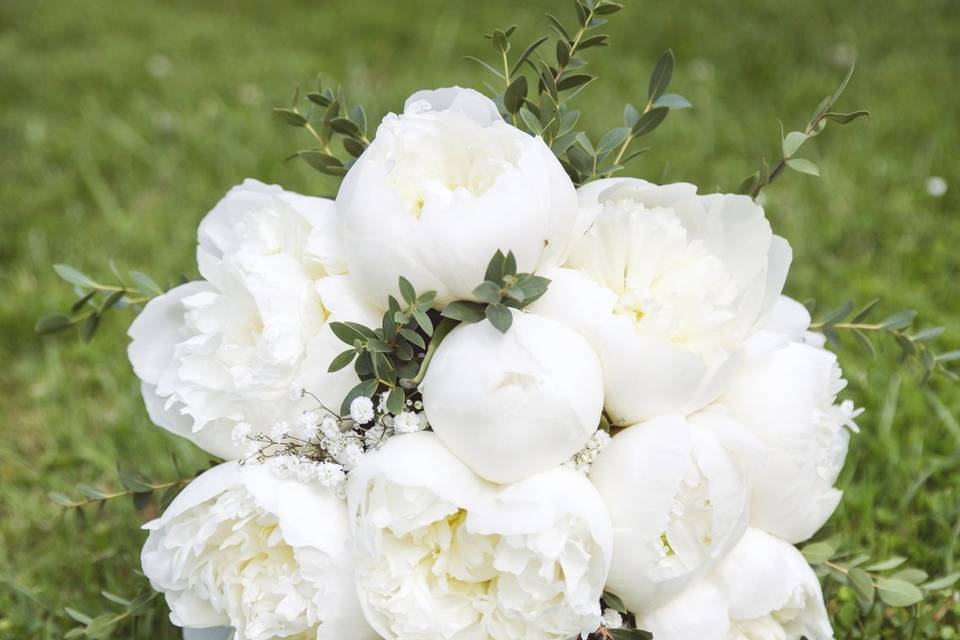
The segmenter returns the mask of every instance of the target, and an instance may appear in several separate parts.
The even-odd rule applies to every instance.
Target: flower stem
[[[439,345],[450,332],[459,322],[450,318],[444,317],[438,325],[427,347],[427,349],[417,374],[414,378],[409,381],[414,386],[419,385],[423,380],[430,362]]]

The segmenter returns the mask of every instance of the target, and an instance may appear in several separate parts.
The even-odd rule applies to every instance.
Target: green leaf
[[[280,121],[288,125],[296,127],[305,127],[308,121],[304,116],[294,109],[288,108],[274,108],[273,111],[274,116]]]
[[[410,343],[422,349],[426,348],[426,344],[422,336],[413,330],[405,328],[399,328],[399,334]]]
[[[896,313],[881,321],[879,324],[882,328],[894,331],[904,329],[910,326],[916,317],[917,312],[913,310],[905,310]]]
[[[519,70],[521,66],[539,46],[549,39],[549,36],[542,36],[529,45],[520,55],[515,62],[511,70],[511,76],[515,75]]]
[[[604,1],[598,4],[595,8],[595,14],[600,15],[606,15],[615,13],[619,11],[623,8],[623,5],[613,2]]]
[[[129,275],[141,292],[147,294],[154,296],[160,295],[164,293],[163,289],[151,278],[147,275],[138,271],[129,271]]]
[[[348,118],[339,117],[331,119],[330,125],[334,131],[342,135],[354,138],[359,138],[362,136],[362,132],[357,124]]]
[[[914,568],[905,568],[893,574],[891,578],[905,581],[918,586],[928,580],[929,574],[920,569]]]
[[[935,358],[937,362],[949,362],[953,361],[960,360],[960,350],[955,350],[953,351],[945,352],[937,355]]]
[[[122,468],[118,467],[117,472],[122,486],[128,491],[136,492],[141,491],[149,491],[154,488],[150,479],[144,474],[136,470]]]
[[[321,107],[325,108],[329,106],[332,101],[331,97],[322,93],[314,92],[309,92],[306,96],[309,101]]]
[[[931,327],[917,332],[912,337],[914,340],[922,342],[929,342],[941,336],[945,332],[945,327]]]
[[[80,329],[80,337],[85,342],[90,342],[98,329],[100,321],[100,314],[94,313],[86,318]]]
[[[506,333],[509,329],[512,323],[512,314],[509,308],[501,303],[487,305],[485,312],[485,316],[496,329],[502,333]]]
[[[481,65],[482,66],[499,78],[503,79],[502,73],[492,66],[486,62],[480,59],[473,56],[465,55],[464,58],[471,61]]]
[[[118,621],[117,615],[109,613],[104,613],[91,620],[87,626],[85,631],[87,638],[94,639],[106,638],[112,632]]]
[[[621,145],[630,133],[630,128],[626,127],[618,127],[608,131],[599,139],[597,146],[597,154],[603,154],[609,152]]]
[[[902,565],[906,560],[906,558],[898,556],[894,556],[888,559],[865,567],[866,570],[872,572],[880,572],[894,569]]]
[[[923,600],[923,594],[917,586],[906,581],[892,578],[879,578],[876,585],[879,597],[883,602],[892,607],[906,607],[911,606]]]
[[[578,46],[578,52],[596,46],[607,46],[608,35],[604,34],[598,34],[581,40]]]
[[[562,38],[568,42],[572,40],[570,35],[561,21],[553,15],[547,12],[546,17],[554,31]]]
[[[859,329],[853,329],[852,334],[857,342],[872,358],[876,358],[878,354],[874,345],[867,335]]]
[[[527,108],[521,108],[519,114],[521,119],[531,133],[535,135],[541,135],[544,129],[544,127],[537,117]]]
[[[792,131],[787,133],[782,142],[782,150],[784,158],[791,158],[809,137],[807,134],[799,131]]]
[[[441,313],[441,316],[469,324],[481,321],[485,318],[484,304],[466,301],[455,301],[448,304]]]
[[[631,132],[634,137],[639,137],[649,134],[659,126],[667,116],[669,109],[665,107],[657,107],[652,109],[641,115],[632,129]]]
[[[419,327],[430,337],[433,333],[433,324],[429,317],[424,311],[418,309],[413,312],[414,319]]]
[[[672,50],[667,49],[661,56],[656,63],[650,79],[648,90],[648,102],[653,102],[663,94],[671,81],[674,64],[674,56]]]
[[[510,84],[507,88],[504,94],[504,105],[509,113],[516,114],[523,107],[528,88],[527,80],[525,76],[519,74]]]
[[[607,591],[603,591],[602,598],[606,606],[622,614],[626,614],[627,610],[621,598],[613,593]]]
[[[352,363],[357,353],[354,349],[349,349],[342,352],[334,358],[330,365],[329,364],[328,372],[335,372],[340,370]]]
[[[848,577],[850,584],[862,605],[869,606],[873,602],[875,595],[875,591],[873,581],[870,575],[862,569],[858,568],[854,568],[849,570]]]
[[[372,353],[389,353],[392,351],[391,347],[381,340],[377,338],[367,339],[366,349]]]
[[[836,553],[836,547],[832,544],[823,540],[822,542],[816,542],[805,545],[801,550],[803,555],[809,564],[816,566],[824,563],[830,560]]]
[[[404,390],[399,387],[394,387],[389,392],[386,403],[386,407],[389,412],[393,414],[397,414],[403,411],[405,404],[406,398]]]
[[[562,77],[556,84],[557,89],[562,91],[576,88],[586,84],[594,79],[594,76],[587,74],[572,74]]]
[[[864,321],[871,313],[876,307],[880,299],[874,299],[862,308],[854,317],[851,322],[856,323]]]
[[[416,304],[416,298],[417,298],[414,287],[407,279],[400,275],[399,280],[399,289],[402,297],[407,304],[412,306]]]
[[[116,604],[126,607],[130,606],[131,602],[130,600],[103,590],[101,592],[102,597]]]
[[[501,292],[501,288],[497,283],[490,281],[484,281],[473,290],[472,294],[483,302],[492,303],[496,303],[500,302],[502,296]]]
[[[676,110],[691,108],[693,105],[683,96],[676,94],[667,94],[663,95],[653,102],[652,107],[665,107]]]
[[[142,510],[151,505],[153,493],[152,491],[148,491],[144,492],[136,492],[132,494],[132,500],[135,510]]]
[[[642,630],[623,628],[616,629],[610,629],[608,630],[612,635],[615,640],[653,640],[654,636],[650,632]]]
[[[362,141],[355,138],[345,137],[342,140],[342,145],[344,148],[352,157],[357,158],[365,151],[366,145]]]
[[[107,499],[106,493],[99,489],[88,484],[78,484],[76,488],[84,496],[97,500]]]
[[[51,334],[60,332],[67,329],[71,326],[71,322],[68,317],[61,315],[51,315],[42,317],[38,320],[35,326],[35,332],[42,334]]]
[[[848,113],[830,112],[824,114],[823,117],[824,118],[842,125],[848,124],[861,117],[865,117],[870,118],[871,116],[870,112],[865,110],[860,110]]]
[[[348,415],[352,401],[359,397],[372,397],[376,392],[379,385],[378,380],[372,379],[361,382],[351,389],[345,397],[340,409],[341,415]]]
[[[498,249],[487,265],[484,280],[487,281],[491,281],[497,283],[502,282],[504,274],[504,265],[507,257]]]
[[[70,508],[76,506],[76,502],[68,496],[60,492],[52,491],[47,494],[49,499],[61,507]]]
[[[954,585],[960,578],[960,572],[955,572],[921,585],[921,588],[930,591],[936,591],[948,588]]]
[[[347,323],[339,322],[330,322],[328,326],[337,338],[348,345],[353,346],[355,341],[359,340],[364,343],[368,338],[356,328]]]
[[[346,174],[346,169],[338,158],[320,151],[312,150],[299,151],[296,155],[305,161],[316,170],[330,175],[341,176]]]
[[[92,621],[91,617],[83,613],[69,607],[65,607],[64,610],[67,615],[72,619],[77,622],[81,624],[88,625]]]
[[[634,105],[627,103],[624,108],[624,121],[626,126],[632,129],[637,123],[641,116],[641,114],[637,108]]]
[[[508,251],[503,262],[503,277],[506,277],[516,275],[517,269],[516,257],[512,251]],[[502,281],[502,279],[496,282]]]
[[[787,166],[796,171],[802,173],[815,176],[819,176],[819,169],[814,163],[809,160],[801,158],[791,158],[786,161]]]
[[[52,267],[59,277],[70,283],[83,288],[98,288],[97,283],[88,276],[70,265],[62,264],[56,264]]]

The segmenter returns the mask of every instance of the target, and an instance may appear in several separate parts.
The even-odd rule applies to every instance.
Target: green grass
[[[454,84],[478,86],[483,76],[460,55],[488,55],[482,33],[515,21],[529,38],[541,28],[543,11],[570,11],[554,2],[325,2],[50,1],[7,0],[0,5],[0,443],[0,638],[59,638],[73,625],[63,612],[65,604],[91,613],[110,610],[99,589],[130,596],[136,588],[141,516],[124,501],[90,517],[83,532],[46,498],[49,490],[72,491],[78,481],[114,485],[117,461],[159,478],[175,478],[170,451],[189,469],[205,463],[205,455],[149,425],[124,354],[126,315],[107,320],[93,344],[37,337],[32,330],[37,316],[69,306],[71,294],[49,267],[66,261],[95,274],[108,274],[108,259],[168,282],[191,270],[197,221],[227,189],[249,175],[307,193],[330,194],[336,185],[298,163],[283,163],[283,157],[307,142],[270,119],[270,107],[286,102],[293,84],[308,83],[318,70],[343,83],[374,117],[401,106],[403,98],[417,88]],[[951,0],[919,0],[714,3],[698,0],[686,3],[634,2],[610,24],[614,49],[592,52],[601,80],[578,98],[594,131],[618,121],[624,101],[641,101],[652,62],[670,46],[679,58],[672,88],[691,99],[696,109],[672,115],[653,139],[653,149],[630,169],[648,179],[695,182],[704,190],[731,189],[766,156],[774,155],[780,117],[788,128],[800,127],[822,96],[838,83],[853,53],[859,58],[858,72],[839,107],[872,109],[873,120],[829,131],[809,145],[824,177],[785,175],[766,193],[766,207],[776,230],[792,242],[796,261],[786,290],[799,299],[816,298],[824,308],[880,296],[884,310],[918,308],[926,324],[949,326],[944,348],[960,348],[960,220],[960,168],[959,5]],[[842,478],[847,496],[826,532],[840,534],[846,549],[903,555],[935,576],[957,569],[960,531],[960,389],[937,384],[938,401],[917,387],[909,373],[896,371],[892,348],[872,362],[850,345],[841,356],[851,383],[849,395],[867,409]],[[958,638],[958,607],[940,599],[924,607],[917,637]],[[116,637],[161,639],[177,637],[159,609]],[[869,637],[907,638],[897,614],[865,634]],[[941,199],[925,193],[925,180],[934,174],[944,177],[950,188]],[[839,626],[838,637],[861,637]],[[945,614],[938,624],[930,616],[942,607]],[[850,595],[831,591],[834,604]]]

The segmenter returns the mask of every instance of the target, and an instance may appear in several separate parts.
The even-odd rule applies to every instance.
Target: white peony
[[[573,246],[564,268],[542,272],[552,281],[546,294],[530,308],[579,329],[596,348],[603,366],[606,386],[605,406],[616,424],[627,425],[658,415],[688,414],[714,401],[742,358],[741,345],[776,303],[792,256],[787,241],[773,235],[761,207],[745,196],[723,195],[697,196],[694,185],[676,184],[658,186],[634,178],[595,181],[580,189],[581,223],[589,228]]]
[[[541,139],[529,135],[503,121],[492,101],[475,91],[457,87],[414,93],[406,102],[403,114],[385,116],[372,143],[346,174],[335,203],[342,218],[344,242],[349,269],[372,304],[384,308],[389,294],[397,294],[398,276],[405,276],[419,291],[436,290],[438,307],[453,299],[470,299],[472,290],[483,280],[486,266],[497,250],[514,251],[520,272],[531,272],[542,266],[558,264],[569,243],[577,213],[574,187],[557,159]]]
[[[357,554],[357,585],[366,619],[386,640],[565,640],[596,629],[602,620],[599,600],[610,564],[611,524],[600,497],[582,473],[559,467],[504,488],[484,481],[452,455],[434,434],[423,432],[392,437],[381,450],[367,455],[348,480],[348,502]]]
[[[615,435],[593,463],[589,477],[606,504],[614,526],[614,557],[606,588],[620,597],[631,612],[645,611],[667,602],[693,581],[704,575],[736,544],[747,525],[749,492],[742,472],[731,454],[714,434],[725,440],[734,437],[724,432],[737,429],[719,416],[699,416],[695,424],[677,416],[660,417],[628,428]]]
[[[599,361],[591,346],[576,332],[549,318],[513,311],[513,324],[505,335],[486,321],[456,327],[442,342],[431,361],[421,388],[427,420],[442,442],[477,474],[489,481],[501,483],[513,482],[560,465],[584,446],[598,427],[603,403],[603,382]]]
[[[350,289],[339,252],[333,202],[294,194],[249,179],[229,192],[201,222],[197,255],[202,281],[186,283],[150,301],[130,328],[129,358],[140,380],[148,412],[155,423],[194,442],[212,454],[229,459],[245,457],[248,443],[230,438],[238,424],[250,425],[249,433],[269,432],[278,422],[295,423],[304,409],[316,407],[314,400],[291,397],[291,388],[305,388],[334,408],[358,380],[350,367],[333,374],[326,373],[330,362],[343,347],[326,325],[331,319],[372,320]]]
[[[831,640],[833,636],[818,579],[799,551],[789,544],[763,531],[751,528],[711,576],[693,586],[668,604],[658,609],[638,615],[637,622],[639,627],[652,632],[657,640],[798,640]]]
[[[353,582],[348,519],[343,501],[322,486],[278,479],[266,465],[228,462],[211,469],[191,482],[160,517],[144,526],[150,533],[141,553],[142,567],[153,588],[165,595],[174,625],[197,628],[232,626],[236,631],[235,640],[271,640],[279,637],[303,640],[350,639],[365,640],[377,637],[364,622]]]
[[[801,343],[791,343],[783,348],[756,358],[736,377],[718,403],[763,444],[766,455],[749,465],[752,489],[751,525],[770,532],[790,542],[797,543],[810,538],[828,519],[840,501],[842,492],[833,487],[842,468],[847,453],[850,430],[857,430],[853,420],[858,414],[851,401],[836,402],[837,395],[846,385],[835,355],[821,348]]]

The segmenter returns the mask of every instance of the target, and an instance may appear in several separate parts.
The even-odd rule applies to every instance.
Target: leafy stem
[[[944,333],[944,327],[931,327],[914,331],[914,325],[917,315],[915,310],[903,310],[874,323],[867,321],[876,309],[878,301],[873,300],[850,318],[854,308],[853,303],[849,302],[828,313],[821,319],[809,325],[811,330],[822,332],[830,342],[836,344],[840,340],[838,331],[849,331],[861,347],[872,357],[877,357],[877,350],[869,336],[873,334],[882,334],[892,338],[901,349],[900,361],[913,360],[919,363],[923,373],[923,382],[929,380],[934,374],[938,374],[952,381],[960,381],[960,375],[948,368],[949,363],[960,359],[960,351],[938,352],[933,348],[933,342]]]
[[[787,168],[809,175],[819,176],[819,168],[810,160],[795,156],[805,142],[823,131],[828,121],[843,125],[847,124],[861,117],[870,117],[869,111],[861,110],[848,113],[834,112],[830,110],[842,94],[850,80],[855,68],[853,63],[841,84],[833,94],[824,98],[802,131],[792,131],[784,135],[781,129],[780,159],[771,171],[765,161],[760,169],[743,180],[738,188],[738,192],[756,198],[764,187],[769,185]]]

